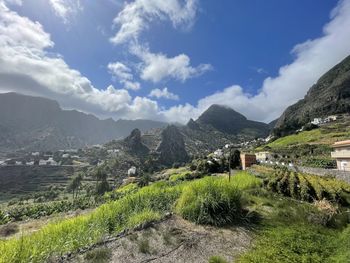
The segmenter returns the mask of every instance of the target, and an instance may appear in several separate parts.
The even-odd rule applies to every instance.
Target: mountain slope
[[[111,119],[101,120],[92,115],[83,113],[75,110],[62,110],[57,102],[49,99],[22,95],[14,93],[0,94],[0,151],[25,150],[54,150],[66,148],[78,148],[88,145],[104,143],[113,139],[120,139],[126,137],[133,129],[139,128],[142,132],[153,128],[163,127],[167,124],[161,122],[146,120],[121,120],[115,121]]]
[[[207,125],[212,127],[216,130],[223,133],[237,135],[241,133],[251,133],[252,135],[257,137],[264,136],[268,133],[269,128],[267,124],[260,122],[253,121],[249,120],[241,114],[228,107],[215,104],[212,104],[196,121],[200,126]]]
[[[350,55],[341,62],[330,70],[319,79],[316,84],[312,86],[304,98],[295,104],[288,107],[279,119],[275,126],[274,133],[275,135],[280,136],[287,135],[300,128],[314,118],[325,117],[333,114],[346,113],[350,113]]]

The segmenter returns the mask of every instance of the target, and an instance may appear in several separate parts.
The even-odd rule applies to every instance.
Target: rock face
[[[196,130],[200,130],[200,127],[198,123],[196,122],[191,118],[187,124],[186,126],[191,129]]]
[[[170,125],[163,130],[161,134],[161,141],[156,151],[159,153],[159,162],[165,165],[171,165],[175,163],[182,163],[188,161],[189,157],[186,151],[183,136],[175,125]]]
[[[304,98],[295,104],[288,107],[278,120],[274,129],[273,133],[278,136],[283,136],[291,133],[298,129],[315,118],[322,117],[326,117],[330,115],[342,113],[350,113],[350,55],[341,62],[330,70],[319,79],[316,84],[312,86]]]
[[[99,144],[107,142],[113,139],[121,139],[126,137],[133,129],[138,128],[142,131],[157,128],[165,127],[166,123],[146,120],[122,120],[114,121],[113,119],[101,120],[92,115],[73,110],[62,110],[57,102],[49,99],[37,97],[27,96],[15,93],[5,93],[0,95],[0,152],[5,152],[19,150],[40,150],[44,151],[83,147],[87,145]]]
[[[142,143],[141,138],[141,131],[138,129],[134,129],[128,137],[124,139],[124,143],[127,148],[129,152],[138,155],[146,155],[149,151],[149,149]]]

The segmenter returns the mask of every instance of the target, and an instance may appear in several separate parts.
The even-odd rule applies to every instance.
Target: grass
[[[266,145],[272,148],[272,149],[281,148],[293,145],[304,144],[321,144],[330,145],[337,141],[344,140],[350,137],[350,129],[340,132],[336,130],[331,129],[331,130],[319,128],[320,129],[316,129],[309,131],[304,131],[299,133],[283,137],[276,140]]]
[[[334,239],[336,238],[336,231],[318,226],[314,226],[310,224],[305,225],[301,224],[294,224],[292,225],[277,226],[267,228],[262,231],[252,250],[240,258],[239,262],[244,263],[248,262],[251,263],[257,263],[274,262],[288,263],[301,262],[329,262],[327,260],[335,249]]]
[[[350,243],[350,225],[346,226],[346,222],[340,225],[332,228],[325,226],[320,218],[324,216],[322,211],[312,204],[298,201],[288,197],[281,197],[264,189],[260,189],[259,192],[248,197],[250,209],[257,211],[263,218],[257,229],[253,247],[247,252],[241,256],[238,262],[243,263],[265,263],[273,261],[278,263],[307,262],[335,262],[344,263],[348,262],[350,252],[348,250]]]
[[[137,192],[112,202],[102,205],[90,214],[69,219],[47,225],[40,230],[32,234],[18,238],[14,238],[0,244],[0,262],[42,262],[47,260],[50,256],[63,254],[74,251],[81,247],[93,244],[100,240],[107,235],[119,232],[126,228],[135,226],[144,220],[151,221],[159,219],[166,211],[170,211],[173,204],[180,194],[180,186],[170,186],[165,183],[156,183],[152,185],[141,189]]]
[[[228,261],[226,261],[223,257],[219,256],[211,256],[209,259],[208,263],[228,263]]]
[[[112,252],[111,251],[109,248],[98,248],[91,251],[87,252],[84,258],[85,258],[86,262],[97,263],[104,263],[108,262],[111,257]]]
[[[149,240],[147,239],[142,239],[138,241],[138,247],[140,252],[144,254],[150,254],[151,252],[150,243],[149,245]]]
[[[91,245],[110,235],[118,233],[127,228],[131,228],[147,222],[161,219],[166,213],[175,209],[178,213],[198,223],[221,225],[234,222],[242,216],[242,209],[254,211],[262,218],[256,226],[256,237],[252,249],[243,255],[238,261],[243,262],[271,262],[271,258],[276,262],[346,262],[350,256],[349,248],[350,244],[350,226],[338,225],[333,228],[326,227],[314,219],[322,214],[313,204],[299,201],[273,193],[261,187],[263,181],[246,172],[240,172],[232,176],[230,183],[226,176],[208,177],[191,181],[170,181],[156,182],[149,186],[135,189],[132,185],[119,190],[126,193],[119,196],[117,200],[108,202],[88,214],[50,223],[34,233],[7,240],[0,240],[0,262],[46,262],[52,257],[76,251],[82,247]],[[136,234],[133,238],[137,241],[141,253],[152,253],[145,237],[138,239]],[[348,187],[328,179],[322,182],[322,187],[328,187],[335,191],[337,187]],[[91,251],[92,254],[87,257],[104,259],[108,251]],[[292,174],[288,179],[291,185],[295,185],[296,175]],[[163,237],[165,243],[169,242],[170,237]],[[220,260],[218,256],[212,260]]]
[[[235,175],[230,183],[226,178],[209,177],[189,183],[183,190],[178,202],[177,200],[176,210],[182,217],[198,224],[205,224],[217,226],[221,226],[240,221],[243,217],[242,202],[242,190],[251,187],[256,187],[259,183],[260,180],[244,172]]]

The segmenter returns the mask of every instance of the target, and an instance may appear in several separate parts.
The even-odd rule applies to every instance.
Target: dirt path
[[[144,263],[148,262],[157,263],[167,263],[180,262],[197,263],[208,262],[209,256],[218,255],[224,258],[230,262],[234,261],[240,254],[244,252],[250,247],[251,239],[251,234],[248,230],[239,227],[233,228],[216,228],[212,227],[195,225],[176,216],[172,217],[147,229],[135,232],[125,237],[99,247],[85,254],[74,257],[70,262],[103,262]]]

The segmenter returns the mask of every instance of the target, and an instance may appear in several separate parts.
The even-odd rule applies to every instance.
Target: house
[[[336,121],[338,117],[337,115],[331,115],[326,118],[325,119],[326,122],[329,122]]]
[[[332,151],[331,153],[331,157],[335,159],[336,159],[337,165],[337,169],[343,171],[350,171],[350,140],[345,140],[347,141],[339,141],[333,144],[332,146],[334,149],[333,153]]]
[[[318,125],[323,123],[323,119],[321,118],[314,118],[314,120],[310,122],[313,123],[311,124]]]
[[[132,176],[136,175],[137,171],[136,167],[134,166],[133,165],[130,169],[129,168],[127,173],[129,177]]]
[[[256,155],[255,154],[251,154],[244,153],[240,154],[240,155],[242,166],[242,170],[247,170],[245,169],[257,163],[256,159]]]
[[[255,153],[256,157],[256,160],[260,162],[264,161],[271,160],[273,156],[270,152],[266,151],[262,152],[259,152]]]

